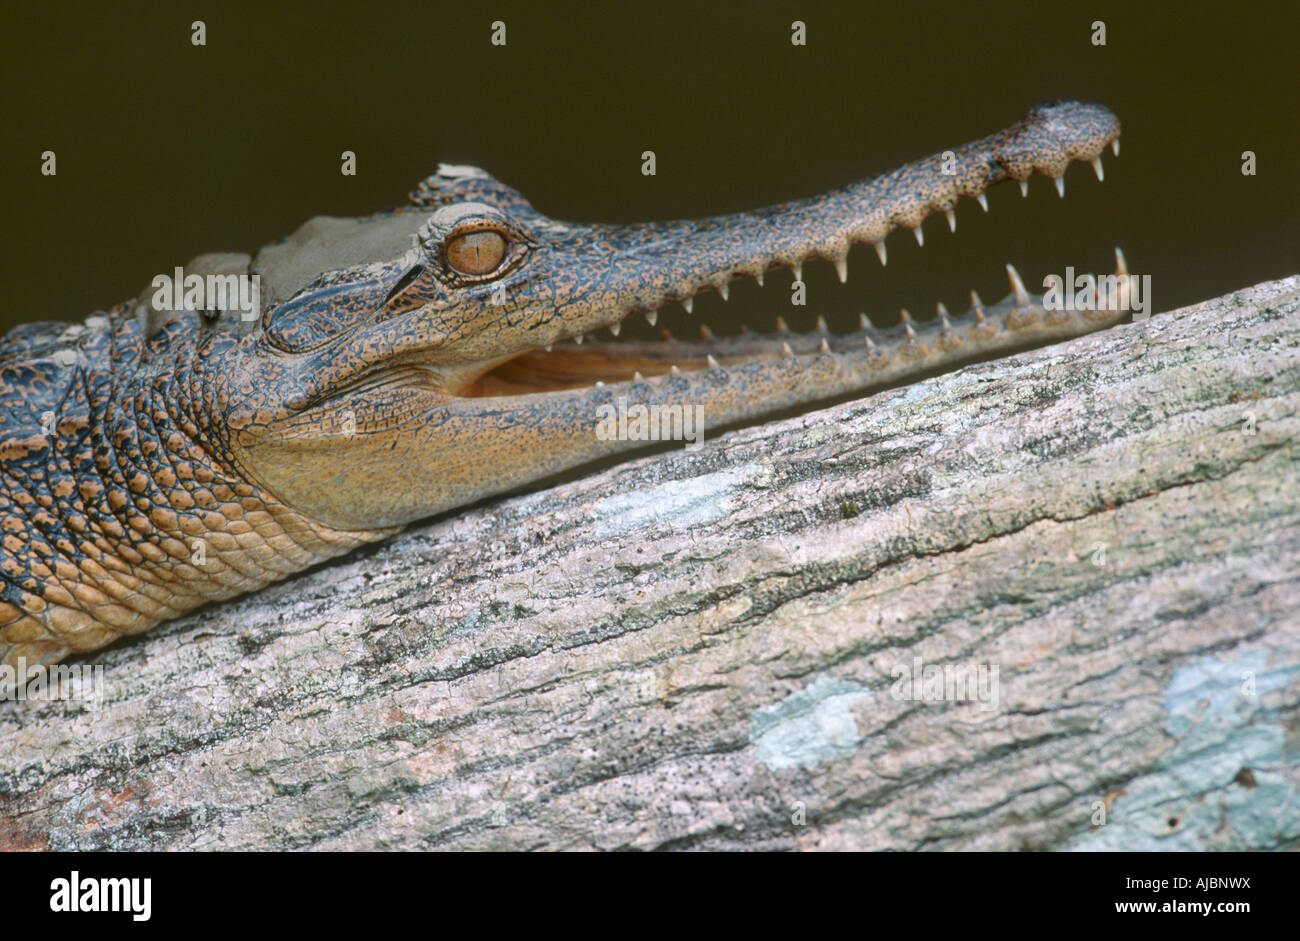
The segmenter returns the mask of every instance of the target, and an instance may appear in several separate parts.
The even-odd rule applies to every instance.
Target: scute
[[[70,387],[80,372],[84,372],[90,359],[98,354],[99,342],[107,342],[106,329],[95,330],[59,322],[42,322],[15,327],[0,340],[0,445],[44,435],[49,431],[44,416],[48,413],[59,414]]]

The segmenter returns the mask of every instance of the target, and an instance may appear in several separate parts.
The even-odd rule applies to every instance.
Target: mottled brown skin
[[[597,437],[597,408],[622,396],[647,405],[700,405],[712,427],[872,387],[983,356],[1072,337],[1117,322],[1121,311],[1049,312],[1021,291],[991,309],[880,333],[746,336],[690,342],[557,344],[731,281],[820,256],[842,266],[852,243],[875,242],[1006,179],[1026,180],[1035,170],[1059,179],[1071,160],[1093,160],[1119,137],[1119,122],[1100,106],[1060,103],[1039,107],[1006,131],[955,149],[951,175],[938,155],[807,200],[715,219],[623,226],[562,224],[538,214],[519,194],[477,170],[448,168],[421,184],[410,207],[372,218],[375,224],[417,212],[418,233],[409,250],[328,271],[267,311],[252,333],[206,328],[192,314],[148,324],[122,307],[75,327],[46,323],[17,328],[0,343],[0,660],[48,663],[138,632],[204,603],[245,593],[437,513],[642,444]]]

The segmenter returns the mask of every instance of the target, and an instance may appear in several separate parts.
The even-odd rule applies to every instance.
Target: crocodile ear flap
[[[300,353],[316,348],[368,321],[418,276],[421,267],[376,264],[323,274],[287,300],[266,312],[263,318],[263,335],[272,345],[285,352]]]
[[[490,205],[509,215],[535,214],[535,210],[519,192],[495,179],[485,171],[477,167],[440,164],[437,172],[423,180],[409,198],[418,207],[434,209],[460,202],[478,202]]]

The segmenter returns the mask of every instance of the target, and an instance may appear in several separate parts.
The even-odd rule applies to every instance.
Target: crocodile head
[[[535,211],[520,194],[477,169],[444,167],[414,194],[416,206],[376,220],[413,229],[400,249],[326,272],[263,315],[259,330],[224,348],[208,368],[231,460],[241,473],[314,522],[347,531],[387,528],[526,483],[638,443],[598,436],[599,410],[621,396],[650,407],[702,407],[713,426],[849,392],[990,352],[1072,336],[1116,321],[1119,311],[1068,312],[1045,309],[1013,279],[1014,296],[986,310],[976,299],[966,319],[942,317],[927,330],[905,322],[891,339],[864,328],[845,337],[819,332],[651,343],[582,340],[599,327],[617,336],[624,319],[637,313],[654,321],[658,309],[710,289],[726,294],[729,280],[783,266],[795,270],[814,257],[830,260],[844,280],[850,246],[870,242],[885,261],[885,238],[896,227],[918,228],[934,212],[952,213],[961,197],[979,199],[994,184],[1040,172],[1060,182],[1071,160],[1091,161],[1100,176],[1099,155],[1108,144],[1118,148],[1119,122],[1100,105],[1058,103],[1034,108],[1021,122],[989,137],[813,198],[707,220],[624,225],[582,225],[557,222]]]

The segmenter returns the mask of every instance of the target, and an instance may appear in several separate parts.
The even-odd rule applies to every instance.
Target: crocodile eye
[[[447,243],[445,250],[446,263],[461,274],[478,276],[488,274],[494,271],[501,265],[507,254],[507,242],[500,232],[489,230],[483,230],[456,236]]]

